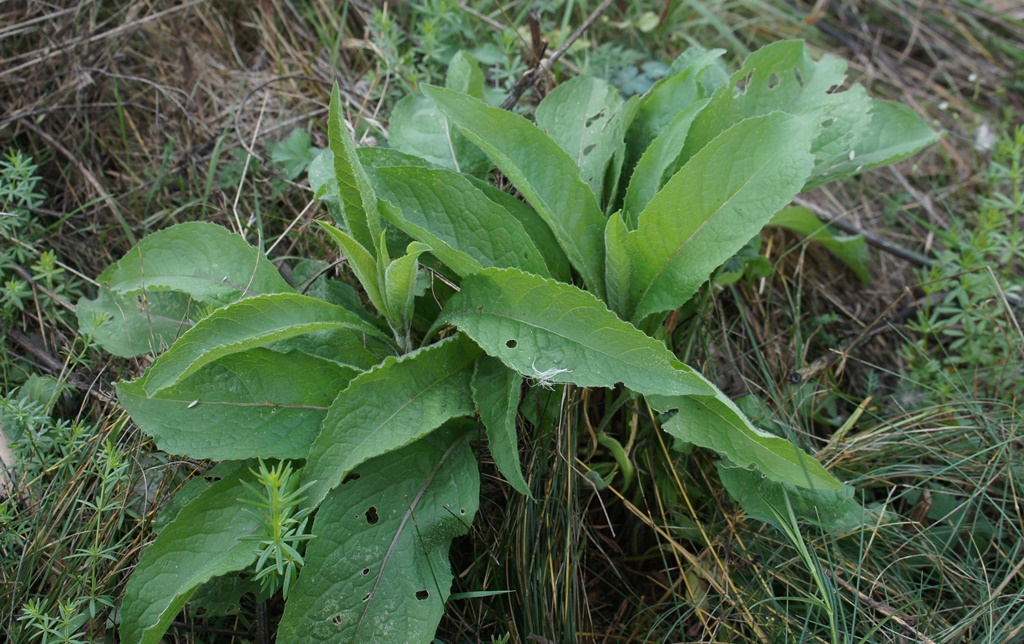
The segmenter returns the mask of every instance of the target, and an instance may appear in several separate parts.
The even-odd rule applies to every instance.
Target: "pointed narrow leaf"
[[[393,320],[396,327],[403,330],[408,330],[412,317],[415,296],[416,276],[419,269],[418,257],[427,250],[426,246],[414,241],[409,247],[409,253],[391,262],[385,270],[384,279],[384,290],[389,320]]]
[[[171,623],[198,587],[214,577],[243,569],[256,559],[257,553],[253,543],[241,540],[259,529],[259,522],[245,506],[236,501],[247,494],[240,480],[253,478],[246,468],[240,468],[233,474],[214,484],[180,510],[174,520],[164,527],[154,542],[147,547],[128,582],[120,608],[120,641],[158,644]]]
[[[693,121],[708,104],[708,99],[701,99],[688,106],[679,113],[654,140],[638,161],[633,171],[623,204],[624,217],[631,229],[636,227],[639,215],[662,186],[674,173],[674,165],[682,150]]]
[[[146,394],[142,379],[117,385],[119,400],[137,425],[165,452],[201,459],[302,458],[315,438],[329,407],[338,394],[358,372],[329,361],[299,352],[281,353],[265,349],[254,349],[224,357],[152,396]]]
[[[487,153],[492,160],[522,193],[551,228],[569,259],[591,291],[600,296],[604,295],[603,264],[604,259],[603,240],[604,219],[594,193],[580,177],[579,167],[555,142],[529,121],[508,111],[490,107],[475,99],[439,88],[424,86],[423,91],[439,108],[470,140]]]
[[[586,76],[580,76],[560,85],[547,95],[537,108],[535,116],[538,126],[575,160],[580,169],[582,178],[590,185],[598,200],[604,195],[604,181],[607,167],[616,149],[616,142],[621,139],[621,131],[616,136],[616,130],[620,123],[620,111],[624,101],[617,88],[602,80]]]
[[[360,644],[367,642],[430,642],[441,619],[453,579],[448,555],[453,538],[467,532],[479,504],[479,476],[466,431],[444,428],[404,448],[364,463],[320,505],[312,531],[318,536],[307,547],[304,567],[289,597],[278,635],[279,641]]]
[[[791,442],[755,428],[736,406],[719,391],[716,396],[693,396],[668,399],[660,397],[647,397],[653,407],[659,410],[677,409],[678,413],[663,425],[664,431],[680,440],[718,452],[740,467],[749,468],[754,467],[772,481],[789,484],[799,488],[837,492],[845,487],[822,467],[820,463]]]
[[[384,315],[387,311],[386,301],[380,288],[381,281],[377,263],[369,251],[352,237],[341,230],[320,220],[318,224],[327,231],[342,251],[350,267],[365,290],[370,301],[380,314]]]
[[[343,119],[339,88],[335,85],[332,91],[328,124],[330,148],[333,154],[333,162],[336,183],[344,217],[343,223],[352,237],[365,248],[372,248],[382,229],[375,195],[356,154],[354,145]]]
[[[631,273],[629,248],[627,243],[628,231],[621,212],[616,212],[608,218],[605,232],[607,300],[609,308],[623,319],[628,319],[631,287],[630,281]]]
[[[523,475],[519,457],[516,418],[523,380],[521,376],[504,365],[500,360],[487,356],[482,356],[477,360],[472,381],[473,398],[487,434],[489,448],[498,469],[513,488],[524,495],[531,496],[530,488]]]
[[[463,176],[450,171],[410,167],[398,168],[376,168],[372,173],[381,197],[394,205],[396,209],[385,209],[384,213],[393,224],[414,238],[430,246],[435,256],[463,276],[484,267],[514,267],[545,276],[549,274],[541,252],[534,244],[520,222],[504,208],[492,200]]]
[[[707,145],[680,170],[651,201],[640,216],[639,227],[629,235],[636,303],[631,319],[639,321],[652,314],[672,310],[684,304],[708,278],[712,272],[734,254],[766,225],[773,215],[798,194],[811,172],[814,160],[809,151],[813,131],[804,120],[778,112],[766,116],[748,119],[736,125]]]
[[[333,403],[323,423],[322,431],[310,448],[302,483],[315,482],[308,492],[314,506],[354,468],[369,459],[397,449],[427,434],[451,418],[472,415],[474,411],[470,387],[473,364],[480,352],[465,336],[460,335],[396,359],[389,358],[378,367],[355,378]]]
[[[380,335],[378,330],[344,308],[298,294],[277,294],[250,298],[220,309],[204,319],[184,335],[136,381],[150,397],[224,356],[259,347],[271,342],[291,338],[305,333],[343,328],[358,334]]]
[[[637,392],[689,395],[711,395],[716,391],[702,376],[676,360],[664,345],[621,320],[594,296],[573,286],[510,269],[486,269],[464,279],[459,293],[452,297],[442,312],[441,321],[453,324],[470,336],[485,351],[526,377],[549,383],[572,383],[586,387],[612,387],[620,382]]]

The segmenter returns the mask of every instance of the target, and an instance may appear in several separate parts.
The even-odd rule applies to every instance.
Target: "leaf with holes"
[[[618,90],[603,80],[585,76],[581,76],[560,85],[545,97],[536,110],[536,120],[539,127],[576,161],[582,176],[598,198],[603,197],[606,170],[622,136],[622,107],[624,102]]]
[[[312,532],[317,535],[307,548],[305,565],[289,597],[278,635],[280,641],[359,643],[368,642],[431,642],[444,610],[453,579],[448,554],[453,538],[467,532],[477,510],[479,499],[479,478],[474,454],[467,443],[471,433],[464,428],[454,427],[441,429],[406,447],[361,464],[321,503]]]
[[[765,47],[749,55],[727,85],[716,90],[709,105],[696,120],[682,155],[683,160],[690,158],[721,133],[744,119],[779,111],[810,117],[806,122],[815,135],[811,150],[815,157],[815,167],[807,181],[807,189],[887,163],[891,163],[907,157],[937,140],[937,134],[912,112],[869,97],[863,87],[858,85],[844,91],[836,91],[845,81],[847,63],[828,54],[817,61],[812,60],[803,41],[783,41]]]

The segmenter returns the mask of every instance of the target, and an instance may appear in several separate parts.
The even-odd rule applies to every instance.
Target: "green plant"
[[[102,429],[92,425],[57,418],[54,410],[67,386],[52,378],[32,375],[21,387],[0,395],[0,425],[9,441],[13,462],[2,469],[0,525],[0,580],[6,591],[0,609],[0,632],[12,641],[75,642],[93,641],[110,627],[106,620],[123,577],[118,574],[124,560],[120,553],[130,546],[132,534],[140,523],[139,506],[131,501],[140,488],[140,464],[117,443],[118,426]]]
[[[955,399],[966,389],[977,396],[1019,398],[1024,394],[1024,381],[1020,378],[1021,304],[1024,293],[1024,232],[1020,224],[1024,209],[1024,127],[1019,127],[1002,139],[995,151],[990,168],[990,193],[982,198],[971,226],[938,233],[946,246],[938,255],[936,263],[924,274],[922,287],[927,299],[921,313],[910,326],[921,336],[904,347],[910,383],[940,400]]]
[[[863,513],[846,487],[793,443],[755,428],[730,399],[665,347],[674,330],[662,322],[699,293],[714,271],[738,252],[802,190],[910,156],[937,136],[907,108],[871,99],[860,86],[839,92],[846,65],[830,56],[814,62],[800,42],[781,42],[756,52],[731,76],[714,73],[721,51],[688,50],[649,92],[626,100],[606,82],[581,76],[555,89],[536,109],[536,123],[483,103],[483,74],[469,56],[455,55],[444,88],[424,86],[418,109],[392,116],[392,149],[355,149],[343,122],[338,92],[333,93],[329,121],[330,148],[309,167],[311,182],[335,221],[320,224],[339,246],[370,307],[344,283],[310,298],[286,283],[269,260],[239,237],[211,224],[187,223],[150,235],[99,277],[100,294],[77,307],[83,329],[119,356],[165,350],[141,377],[118,384],[120,402],[166,452],[223,461],[148,547],[129,582],[120,614],[123,640],[156,642],[195,591],[213,578],[234,576],[278,552],[286,578],[302,563],[279,625],[283,639],[429,641],[453,583],[447,553],[453,538],[468,531],[477,509],[480,482],[470,438],[483,431],[499,471],[524,496],[541,489],[521,472],[518,449],[520,402],[546,390],[600,431],[611,466],[601,480],[633,487],[637,445],[665,430],[679,448],[700,447],[718,452],[724,485],[753,515],[766,516],[788,496],[794,513],[830,525],[857,523]],[[305,502],[288,492],[288,512],[254,516],[240,499],[268,473],[253,470],[253,459],[296,460]],[[251,535],[287,534],[306,513],[315,517],[304,554],[284,537],[271,540]],[[527,199],[523,202],[471,174],[495,167]],[[525,432],[546,423],[541,412],[524,408]]]
[[[46,229],[32,211],[45,203],[46,195],[39,190],[40,176],[32,159],[17,150],[9,150],[0,160],[0,322],[5,333],[11,327],[24,327],[28,324],[25,314],[51,318],[58,324],[66,324],[67,313],[62,309],[68,302],[81,296],[80,282],[66,273],[53,250],[39,250],[39,240],[45,236]],[[32,373],[9,349],[5,341],[0,358],[0,366],[6,383],[17,383],[25,380]]]

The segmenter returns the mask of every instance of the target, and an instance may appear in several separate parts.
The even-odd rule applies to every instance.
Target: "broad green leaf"
[[[502,208],[522,226],[531,241],[541,252],[549,273],[557,279],[567,282],[570,278],[570,264],[552,230],[533,208],[524,202],[484,181],[471,176],[460,175],[490,200]],[[389,149],[364,147],[359,150],[360,158],[365,165],[378,169],[385,168],[402,168],[411,167],[432,170],[443,169],[426,161],[426,160]],[[536,273],[528,267],[524,269]]]
[[[429,248],[418,242],[414,242],[409,245],[407,254],[389,263],[384,274],[384,294],[389,316],[396,328],[407,331],[412,319],[415,295],[416,278],[419,267],[418,257]]]
[[[330,405],[358,371],[298,351],[285,353],[259,348],[225,356],[153,395],[147,395],[144,385],[145,378],[117,384],[119,400],[137,425],[165,452],[202,459],[302,458],[315,438]]]
[[[813,156],[808,152],[813,131],[804,120],[778,112],[766,116],[748,119],[734,126],[703,148],[656,195],[641,214],[638,228],[629,234],[635,307],[632,313],[632,320],[639,321],[650,315],[675,309],[685,303],[720,265],[739,250],[784,206],[800,191],[813,167]]]
[[[713,395],[716,390],[699,374],[676,360],[664,345],[621,320],[593,295],[574,286],[509,269],[486,269],[464,279],[459,293],[450,298],[439,321],[456,325],[487,352],[524,376],[545,383],[572,383],[586,387],[613,387],[620,382],[636,392],[687,395]]]
[[[372,172],[380,197],[394,205],[395,209],[384,207],[383,212],[390,222],[416,239],[428,245],[435,256],[462,276],[487,267],[514,267],[547,276],[548,270],[541,253],[518,220],[463,176],[447,170],[410,167],[375,168]]]
[[[551,276],[561,281],[568,282],[571,278],[571,265],[554,232],[532,206],[521,200],[483,181],[470,177],[470,181],[483,192],[485,196],[505,209],[520,223],[533,243],[541,252],[545,263]]]
[[[466,432],[446,427],[401,449],[364,463],[324,500],[319,509],[312,530],[318,536],[308,545],[303,568],[290,594],[279,629],[278,641],[351,643],[430,642],[442,617],[453,579],[448,553],[454,538],[467,532],[479,504],[479,474]]]
[[[858,136],[847,153],[831,156],[832,161],[820,163],[806,190],[837,179],[852,176],[873,168],[898,162],[907,158],[939,140],[940,135],[931,129],[924,120],[906,105],[873,99],[870,103],[870,123],[857,131]]]
[[[797,517],[814,522],[827,530],[836,532],[861,528],[871,516],[854,498],[855,489],[846,485],[842,489],[812,490],[774,481],[759,472],[734,466],[722,460],[717,467],[720,479],[727,492],[736,500],[747,514],[762,521],[777,523],[772,509],[781,510],[786,507],[787,497]]]
[[[217,310],[183,335],[171,348],[157,359],[144,375],[135,381],[147,395],[152,396],[222,357],[307,333],[332,329],[347,329],[357,334],[380,335],[378,330],[343,308],[298,294],[276,294],[249,298]]]
[[[770,480],[806,489],[837,492],[845,488],[813,458],[791,442],[755,428],[734,403],[718,391],[715,396],[692,396],[668,398],[655,396],[647,398],[652,406],[660,411],[677,409],[678,413],[662,425],[665,432],[679,440],[718,452],[740,467],[756,468]]]
[[[221,305],[249,296],[270,293],[294,292],[270,261],[241,237],[216,224],[193,222],[179,224],[147,236],[134,247],[119,261],[107,268],[97,279],[100,285],[118,295],[125,296],[155,291],[170,290],[186,293],[199,302]]]
[[[76,308],[80,333],[86,337],[92,337],[109,353],[123,357],[132,357],[150,353],[161,353],[178,337],[192,326],[192,317],[196,315],[197,306],[188,294],[174,291],[153,291],[138,295],[118,296],[102,286],[93,300],[81,299]]]
[[[365,248],[374,248],[374,243],[380,236],[382,228],[375,195],[356,154],[354,145],[343,119],[340,94],[336,84],[332,91],[328,125],[330,148],[333,154],[333,163],[336,183],[344,217],[344,225],[351,237]]]
[[[191,325],[191,318],[198,317],[199,310],[220,306],[255,294],[295,292],[264,255],[241,237],[216,224],[193,222],[174,226],[145,237],[119,261],[107,268],[97,279],[101,289],[94,300],[82,299],[77,310],[80,328],[85,335],[92,335],[107,351],[128,358],[164,348]]]
[[[240,468],[235,474],[215,483],[182,509],[144,551],[126,587],[120,609],[120,641],[147,644],[158,644],[171,623],[198,587],[214,577],[246,568],[256,559],[257,553],[253,543],[243,539],[258,530],[259,522],[245,506],[236,501],[247,494],[240,481],[253,478],[246,468]]]
[[[618,90],[605,81],[587,76],[579,76],[553,89],[538,106],[535,114],[537,125],[561,147],[579,166],[581,175],[599,199],[603,196],[606,171],[621,136],[621,108],[624,102]]]
[[[603,239],[604,219],[594,193],[580,177],[579,168],[571,157],[537,127],[525,119],[508,111],[490,107],[475,99],[435,87],[424,86],[423,91],[439,108],[471,141],[481,148],[521,192],[551,228],[570,261],[591,291],[600,296],[604,296],[604,258]]]
[[[870,280],[867,246],[863,236],[854,236],[842,235],[823,222],[807,208],[795,206],[781,210],[774,215],[769,225],[785,228],[821,244],[847,265],[863,283],[867,284]]]
[[[636,111],[629,124],[626,137],[627,155],[627,167],[632,167],[655,139],[665,130],[678,114],[705,97],[704,91],[699,79],[703,72],[714,64],[722,54],[722,49],[698,52],[678,72],[658,82],[643,96],[637,102]]]
[[[490,451],[498,469],[513,488],[524,495],[531,496],[530,488],[522,473],[519,456],[516,419],[523,379],[520,375],[507,367],[498,359],[482,355],[477,361],[472,380],[473,398],[486,431]]]
[[[365,290],[370,301],[380,314],[387,314],[387,304],[381,288],[381,279],[377,262],[368,250],[352,237],[343,231],[325,222],[317,221],[319,225],[326,230],[342,251],[350,267]]]
[[[844,91],[834,91],[845,81],[846,62],[827,54],[816,62],[812,60],[803,41],[783,41],[765,47],[751,54],[727,85],[716,91],[709,106],[696,120],[682,156],[685,161],[719,134],[743,119],[766,114],[778,110],[809,117],[816,134],[811,149],[816,159],[815,168],[807,183],[806,189],[874,167],[906,158],[937,139],[937,134],[909,109],[873,99],[858,85]]]
[[[636,228],[639,215],[673,172],[675,163],[682,150],[693,121],[708,104],[708,99],[702,99],[694,102],[679,112],[649,146],[638,161],[633,171],[623,204],[624,219],[630,228]]]
[[[445,85],[447,89],[467,95],[480,100],[484,100],[485,77],[476,60],[468,52],[460,50],[452,58],[447,71]]]
[[[487,171],[489,164],[487,156],[454,127],[449,122],[432,101],[421,95],[412,94],[402,98],[396,105],[391,114],[389,126],[389,143],[393,149],[423,158],[434,164],[454,171],[471,173]],[[468,54],[460,51],[453,57],[447,73],[446,86],[450,90],[484,100],[484,76],[475,60]]]
[[[451,418],[473,415],[474,409],[470,388],[472,366],[480,352],[464,335],[452,338],[398,358],[389,358],[378,367],[355,378],[332,404],[319,435],[310,447],[302,483],[315,482],[308,492],[314,506],[353,469],[367,460],[397,449],[432,431]]]

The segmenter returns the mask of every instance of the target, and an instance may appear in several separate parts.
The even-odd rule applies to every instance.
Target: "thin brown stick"
[[[74,388],[87,393],[103,403],[108,403],[113,400],[113,396],[84,381],[74,374],[65,372],[64,364],[44,349],[35,344],[31,339],[16,329],[8,329],[7,336],[10,340],[39,361],[38,367],[58,378],[62,378],[66,383]]]
[[[873,598],[852,586],[851,584],[841,577],[839,571],[833,573],[827,570],[825,571],[842,587],[850,592],[855,593],[864,604],[880,613],[895,622],[918,641],[924,644],[936,644],[936,642],[916,629],[912,624],[913,618],[890,606]]]
[[[527,71],[524,75],[513,87],[508,96],[501,105],[502,109],[511,110],[519,101],[524,93],[538,82],[547,74],[554,65],[611,4],[613,0],[604,0],[583,22],[569,37],[563,45],[549,57],[543,60],[536,66]]]
[[[921,267],[931,267],[935,265],[935,261],[925,256],[900,246],[873,232],[861,229],[845,220],[842,216],[830,212],[806,198],[798,197],[793,201],[799,205],[806,208],[823,220],[846,233],[861,236],[870,244],[881,250]]]

